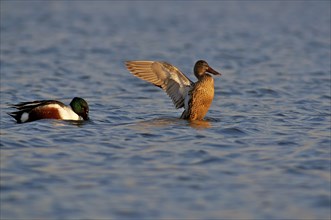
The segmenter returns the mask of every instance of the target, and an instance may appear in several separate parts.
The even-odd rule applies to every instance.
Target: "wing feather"
[[[23,102],[17,104],[11,105],[13,107],[21,111],[25,111],[27,112],[34,108],[45,105],[50,104],[57,104],[63,107],[66,106],[63,103],[55,100],[41,100],[41,101]]]
[[[173,102],[176,108],[184,107],[184,102],[186,95],[187,97],[188,92],[192,87],[194,83],[187,77],[176,67],[166,62],[156,61],[127,61],[126,64],[127,69],[134,75],[139,78],[146,81],[150,82],[156,86],[160,87],[169,95]]]

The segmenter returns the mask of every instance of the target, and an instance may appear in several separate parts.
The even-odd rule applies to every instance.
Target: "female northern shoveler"
[[[17,123],[21,123],[33,121],[41,119],[51,119],[74,120],[88,120],[89,108],[87,103],[83,98],[75,97],[70,103],[70,107],[65,105],[61,102],[54,100],[45,100],[29,102],[24,102],[11,106],[20,111],[8,113],[11,116],[16,119]]]
[[[194,74],[198,80],[195,84],[176,67],[166,62],[154,61],[127,61],[126,64],[127,68],[132,74],[161,88],[170,96],[176,108],[184,107],[184,111],[181,116],[182,119],[197,120],[202,120],[206,114],[211,104],[214,97],[214,79],[206,72],[216,75],[222,75],[210,67],[207,62],[203,60],[200,60],[195,63],[194,70]]]

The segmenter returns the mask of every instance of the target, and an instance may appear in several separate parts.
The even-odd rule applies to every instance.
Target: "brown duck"
[[[184,111],[181,116],[182,119],[195,120],[203,120],[214,98],[214,81],[212,77],[209,73],[216,75],[222,75],[210,67],[207,62],[203,60],[200,60],[195,63],[194,70],[194,75],[197,77],[198,81],[194,83],[187,77],[176,67],[166,62],[156,61],[127,61],[126,64],[127,69],[134,75],[163,89],[171,98],[176,108],[184,107]]]

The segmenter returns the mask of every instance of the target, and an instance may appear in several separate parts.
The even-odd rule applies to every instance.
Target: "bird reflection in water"
[[[201,121],[196,120],[192,121],[184,120],[176,118],[155,118],[157,119],[153,119],[145,121],[137,122],[134,127],[140,128],[139,129],[139,130],[152,128],[155,127],[181,127],[189,125],[191,127],[195,129],[203,129],[210,128],[211,126],[211,122],[207,120],[199,120]]]
[[[191,126],[192,128],[199,129],[203,129],[210,128],[211,126],[211,125],[210,121],[204,120],[196,120],[192,121],[188,121],[190,127]]]

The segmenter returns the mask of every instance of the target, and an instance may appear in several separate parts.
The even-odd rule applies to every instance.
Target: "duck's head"
[[[211,68],[207,62],[203,60],[200,60],[196,62],[194,68],[194,72],[195,76],[199,79],[208,72],[209,73],[213,74],[214,75],[220,75],[222,74],[218,72]]]
[[[89,107],[87,103],[84,99],[77,97],[75,97],[70,103],[70,105],[73,111],[80,116],[85,120],[88,120],[89,118]]]

